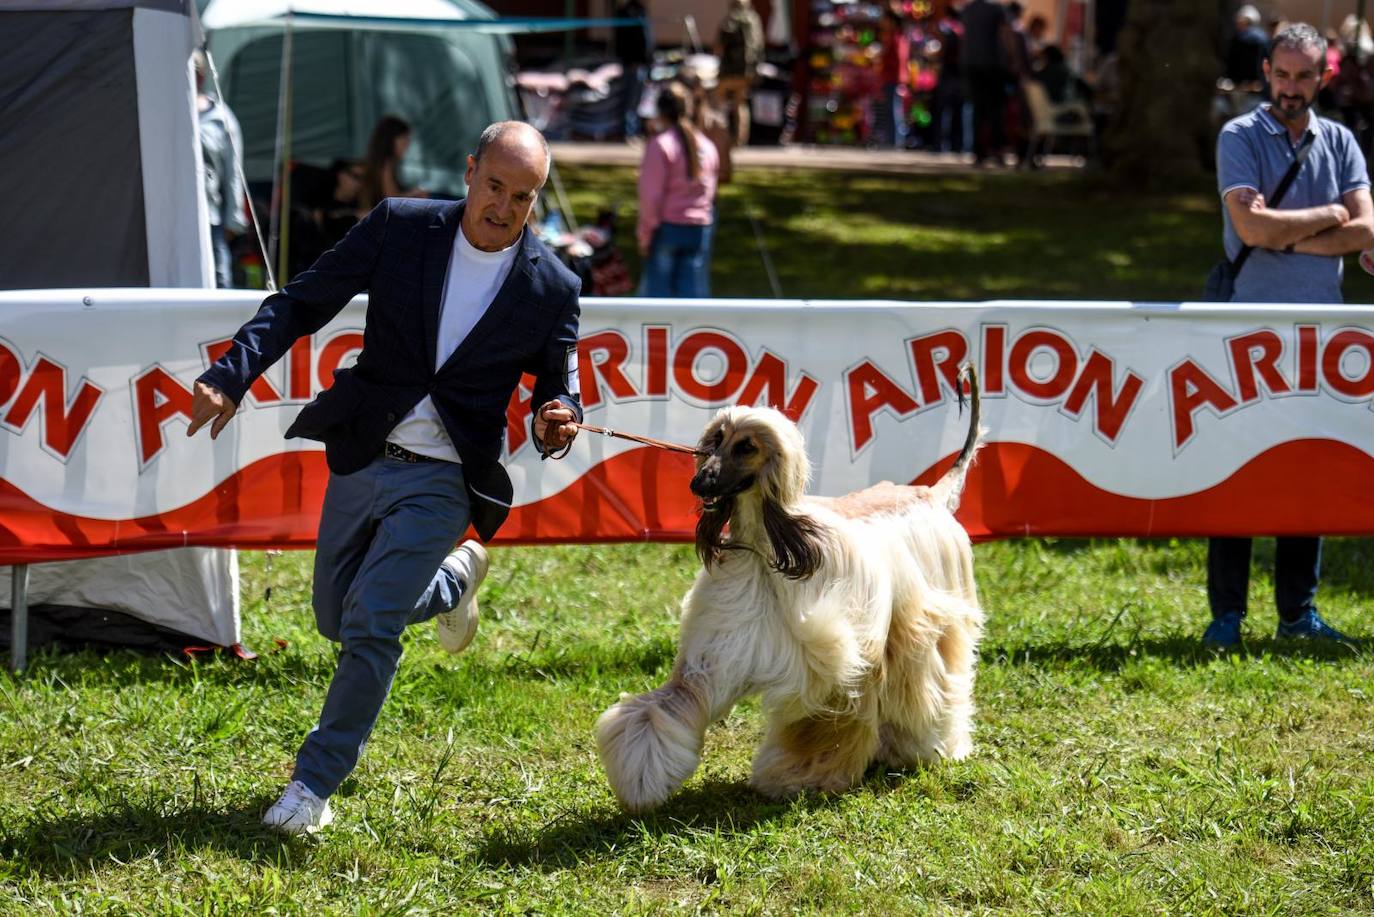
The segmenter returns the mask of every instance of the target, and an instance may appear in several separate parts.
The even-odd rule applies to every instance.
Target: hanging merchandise
[[[890,128],[880,127],[885,106],[879,25],[886,6],[877,3],[834,0],[813,0],[810,41],[806,56],[810,77],[807,87],[807,141],[824,144],[872,145],[881,141]],[[925,53],[925,32],[919,25],[934,13],[931,0],[908,0],[893,7],[902,17],[910,46],[909,73],[905,76],[902,98],[903,117],[909,124],[912,143],[922,142],[930,124],[929,101],[936,74],[933,56]]]

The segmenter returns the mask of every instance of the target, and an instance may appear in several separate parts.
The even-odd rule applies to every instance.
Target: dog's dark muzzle
[[[755,483],[755,477],[751,474],[738,477],[722,472],[721,462],[713,457],[705,462],[691,480],[690,487],[693,494],[701,499],[704,507],[709,510],[715,508],[717,504],[749,489]]]

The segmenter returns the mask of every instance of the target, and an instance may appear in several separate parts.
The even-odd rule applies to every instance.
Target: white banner
[[[1374,517],[1366,483],[1374,470],[1374,308],[1355,306],[1266,306],[995,302],[981,303],[585,300],[578,362],[587,423],[690,444],[716,408],[733,403],[769,403],[799,419],[815,469],[813,491],[834,496],[881,480],[930,481],[953,459],[967,430],[953,391],[958,364],[972,359],[982,380],[988,448],[971,476],[961,518],[975,537],[1021,534],[1120,535],[1371,533]],[[0,293],[0,563],[188,545],[310,546],[326,473],[318,443],[281,438],[297,412],[357,356],[366,302],[359,299],[262,377],[219,439],[185,437],[191,385],[261,302],[259,293],[170,290],[91,290]],[[563,462],[541,462],[527,439],[528,388],[512,398],[506,460],[516,486],[516,510],[498,538],[512,542],[690,539],[696,506],[687,490],[691,458],[584,433]]]

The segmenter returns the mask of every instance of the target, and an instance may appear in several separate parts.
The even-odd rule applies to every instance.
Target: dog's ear
[[[782,507],[794,505],[803,499],[810,477],[810,465],[801,433],[794,423],[778,412],[768,412],[772,419],[760,438],[768,457],[760,478],[760,490],[765,502],[774,502]]]
[[[785,577],[792,579],[807,579],[819,569],[827,544],[827,533],[824,527],[811,517],[800,513],[789,513],[785,508],[770,500],[764,500],[762,507],[763,524],[772,552],[771,566]]]

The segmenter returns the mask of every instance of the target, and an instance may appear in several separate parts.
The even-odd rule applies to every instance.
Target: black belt
[[[435,462],[444,460],[419,454],[406,449],[392,442],[386,441],[383,452],[386,457],[409,463]]]

